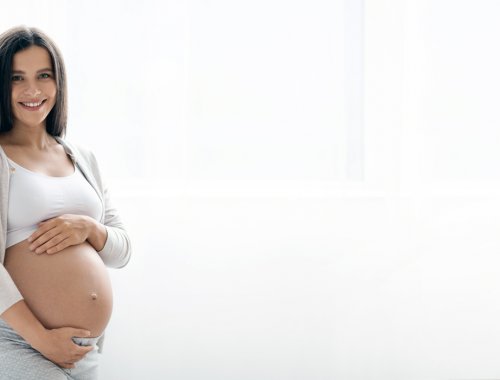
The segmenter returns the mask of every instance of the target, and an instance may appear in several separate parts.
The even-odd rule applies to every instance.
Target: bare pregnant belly
[[[111,316],[112,308],[112,289],[106,267],[92,246],[86,242],[76,246],[72,246],[52,255],[44,254],[38,255],[29,250],[29,243],[25,240],[7,249],[4,264],[31,310],[44,326],[50,329],[68,326],[78,328],[83,328],[91,331],[91,336],[99,336],[104,330]]]

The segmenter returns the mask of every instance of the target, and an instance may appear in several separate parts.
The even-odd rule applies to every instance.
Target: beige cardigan
[[[74,163],[81,171],[87,180],[96,191],[103,204],[103,213],[99,221],[106,227],[108,236],[104,247],[98,253],[107,267],[120,268],[127,264],[131,255],[131,247],[130,240],[116,209],[112,206],[107,189],[101,177],[97,162],[92,152],[70,143],[56,136],[57,141],[61,144]],[[6,154],[0,146],[0,315],[15,303],[23,299],[17,287],[3,265],[6,247],[8,205],[10,170]]]

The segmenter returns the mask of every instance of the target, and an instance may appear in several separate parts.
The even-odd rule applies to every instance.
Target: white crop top
[[[76,166],[73,174],[63,177],[54,177],[30,171],[9,159],[9,164],[11,168],[7,222],[7,237],[6,248],[25,240],[38,228],[37,224],[45,220],[64,214],[74,214],[87,215],[99,221],[102,214],[102,204],[98,195]]]

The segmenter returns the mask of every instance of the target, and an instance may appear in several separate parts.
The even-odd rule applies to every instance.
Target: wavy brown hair
[[[67,89],[65,68],[61,53],[53,41],[39,29],[25,26],[19,26],[9,29],[0,35],[0,132],[6,132],[12,129],[13,125],[13,119],[11,102],[12,84],[11,86],[13,57],[18,52],[35,45],[45,48],[50,56],[56,82],[57,92],[55,104],[46,119],[46,129],[49,134],[53,136],[63,137],[66,131],[67,117]]]

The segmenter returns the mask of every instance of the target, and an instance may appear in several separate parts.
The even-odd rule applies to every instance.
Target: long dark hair
[[[38,29],[24,26],[19,26],[9,29],[0,35],[0,132],[6,132],[12,129],[13,125],[13,119],[11,101],[11,88],[12,68],[13,58],[16,53],[34,45],[42,47],[46,49],[50,56],[55,77],[56,82],[57,92],[55,104],[46,119],[46,129],[49,134],[53,136],[64,137],[66,129],[67,119],[67,90],[65,66],[60,51],[51,39]]]

